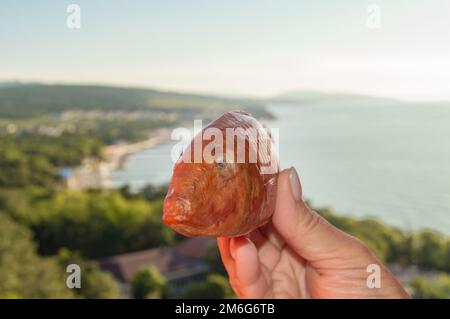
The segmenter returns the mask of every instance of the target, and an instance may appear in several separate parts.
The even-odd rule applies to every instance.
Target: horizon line
[[[285,95],[295,93],[309,93],[327,95],[350,95],[360,97],[391,100],[399,102],[416,102],[450,103],[450,98],[446,99],[440,98],[408,98],[396,96],[384,95],[379,95],[371,93],[361,92],[357,92],[349,90],[327,90],[310,88],[288,89],[282,91],[276,94],[270,95],[265,97],[257,94],[246,94],[223,92],[194,90],[170,87],[164,87],[156,85],[134,84],[130,84],[113,82],[79,81],[81,82],[60,80],[55,81],[37,80],[22,80],[0,79],[0,84],[32,85],[51,85],[55,86],[59,85],[74,86],[89,86],[108,87],[130,89],[151,90],[168,93],[179,94],[184,94],[198,96],[207,96],[219,98],[238,99],[244,99],[260,101],[266,101],[279,98]],[[0,89],[4,88],[0,85]]]

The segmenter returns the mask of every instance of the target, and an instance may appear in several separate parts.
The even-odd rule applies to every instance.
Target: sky
[[[414,100],[450,100],[450,0],[348,0],[344,1],[316,0],[305,1],[297,0],[201,0],[130,1],[108,0],[39,1],[11,0],[0,2],[0,80],[38,81],[53,83],[87,83],[150,87],[168,90],[189,91],[255,97],[266,97],[293,90],[314,90],[366,94]],[[78,4],[81,10],[79,30],[67,27],[67,5]]]

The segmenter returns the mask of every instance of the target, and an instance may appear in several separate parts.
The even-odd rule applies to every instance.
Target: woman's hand
[[[224,264],[229,276],[231,285],[238,297],[245,298],[409,298],[408,294],[392,274],[368,249],[361,241],[339,230],[333,226],[306,205],[302,198],[301,184],[295,169],[291,168],[280,173],[279,177],[276,208],[271,223],[244,237],[218,239],[218,244]],[[369,288],[367,282],[368,275],[367,267],[374,264],[380,266],[380,288]]]

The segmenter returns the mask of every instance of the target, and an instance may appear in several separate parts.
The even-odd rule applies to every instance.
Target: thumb
[[[302,190],[299,177],[294,167],[281,172],[278,177],[277,196],[276,206],[273,218],[273,223],[275,227],[286,242],[294,251],[314,266],[321,267],[327,267],[332,261],[334,267],[347,266],[350,258],[354,263],[361,259],[366,260],[371,257],[370,253],[361,241],[343,232],[332,225],[314,211],[308,207],[302,198]]]

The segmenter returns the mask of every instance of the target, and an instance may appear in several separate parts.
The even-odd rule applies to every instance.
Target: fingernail
[[[297,172],[294,167],[291,167],[290,170],[289,175],[291,192],[293,197],[296,201],[301,201],[302,199],[302,190],[300,180],[298,175]]]
[[[230,253],[233,259],[236,260],[237,256],[237,251],[240,247],[250,243],[249,239],[245,237],[233,237],[230,244]]]
[[[236,251],[237,247],[236,242],[237,238],[232,238],[230,242],[230,254],[233,259],[236,260]]]

